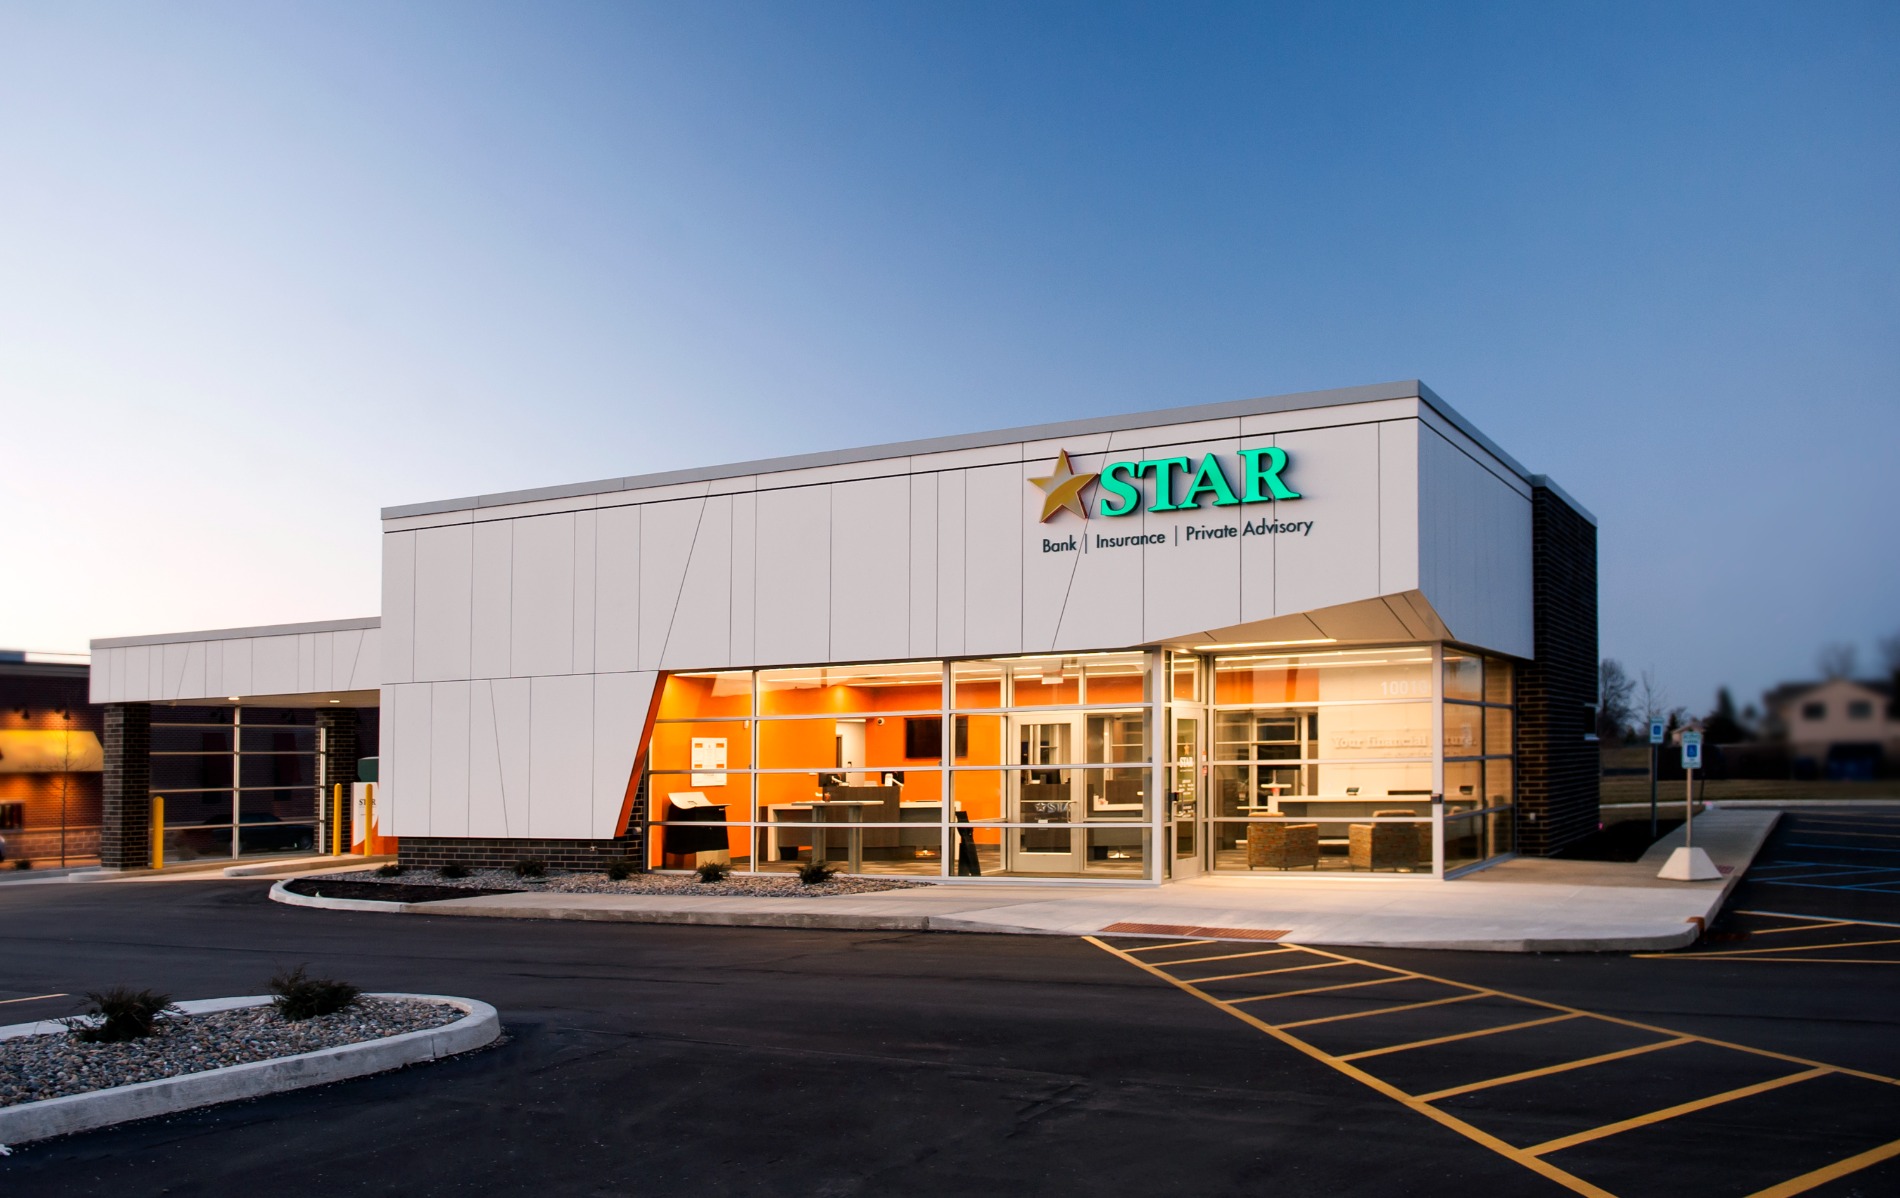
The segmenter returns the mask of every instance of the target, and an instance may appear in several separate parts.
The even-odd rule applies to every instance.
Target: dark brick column
[[[317,710],[316,725],[322,746],[317,765],[318,811],[325,813],[324,840],[317,846],[318,852],[327,852],[332,842],[329,822],[335,783],[343,783],[343,803],[335,808],[342,825],[342,845],[346,852],[352,840],[350,785],[356,781],[359,756],[358,739],[358,712],[353,708],[340,708],[336,710]]]
[[[1534,660],[1519,666],[1516,690],[1517,840],[1520,853],[1547,856],[1595,830],[1599,819],[1599,761],[1597,744],[1591,738],[1598,655],[1597,558],[1595,524],[1550,487],[1533,487],[1533,584]]]
[[[111,704],[104,707],[102,824],[100,846],[101,865],[106,868],[139,869],[151,866],[150,781],[150,706],[145,704]]]

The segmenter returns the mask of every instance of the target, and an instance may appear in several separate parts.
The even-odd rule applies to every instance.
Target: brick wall
[[[99,855],[103,868],[146,869],[151,863],[150,784],[150,707],[145,704],[113,704],[105,706],[103,745],[104,758],[102,812]]]
[[[1518,852],[1547,856],[1596,829],[1599,820],[1598,793],[1599,765],[1596,742],[1585,739],[1595,695],[1598,651],[1596,527],[1548,487],[1533,488],[1533,584],[1534,660],[1519,667],[1516,700],[1517,824]]]
[[[644,838],[637,824],[624,838],[593,840],[526,838],[460,838],[401,836],[398,841],[398,860],[405,866],[432,868],[455,862],[471,869],[509,867],[522,858],[540,858],[552,869],[599,871],[610,860],[625,859],[634,862],[636,869],[644,869]]]

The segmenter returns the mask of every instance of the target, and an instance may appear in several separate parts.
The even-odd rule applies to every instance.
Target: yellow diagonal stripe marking
[[[1128,948],[1122,951],[1129,953],[1140,953],[1156,951],[1164,949],[1194,947],[1217,943],[1212,940],[1197,940],[1193,941],[1171,941],[1166,943]]]
[[[1800,924],[1793,926],[1754,930],[1748,933],[1752,936],[1758,936],[1788,933],[1812,930],[1851,926],[1852,921],[1834,921]]]
[[[0,1005],[36,1001],[55,998],[67,997],[66,992],[38,995],[2,1000],[0,1000]]]
[[[1496,992],[1482,991],[1364,1011],[1358,1011],[1285,1023],[1277,1026],[1283,1029],[1293,1029],[1348,1020],[1393,1014],[1466,1001],[1492,995]]]
[[[1689,955],[1707,958],[1716,958],[1741,955],[1753,955],[1791,953],[1900,944],[1900,938],[1819,945],[1795,945],[1778,948],[1744,949],[1694,953]]]
[[[1571,1014],[1559,1014],[1542,1018],[1454,1034],[1362,1051],[1341,1056],[1341,1060],[1352,1061],[1407,1051],[1475,1038],[1567,1021],[1579,1017]]]
[[[1541,1156],[1690,1113],[1832,1074],[1832,1069],[1817,1068],[1709,1096],[1538,1144],[1528,1149],[1531,1154]]]
[[[1425,1117],[1577,1193],[1593,1198],[1616,1198],[1611,1193],[1527,1153],[1461,1119],[1433,1107],[1365,1071],[1320,1050],[1258,1018],[1171,976],[1091,936],[1083,939],[1242,1021],[1305,1055],[1327,1065]]]
[[[1405,976],[1395,976],[1329,986],[1302,989],[1280,993],[1259,995],[1227,1000],[1234,1003],[1265,1001],[1298,996],[1335,992],[1393,983],[1408,980]]]
[[[1185,965],[1246,958],[1300,951],[1290,947],[1280,947],[1270,949],[1206,956],[1161,962],[1160,967],[1171,968]]]
[[[1900,1155],[1900,1139],[1809,1172],[1789,1180],[1756,1192],[1748,1198],[1785,1198],[1806,1192],[1818,1186]]]
[[[1328,961],[1312,964],[1293,966],[1285,966],[1274,969],[1190,979],[1181,979],[1197,984],[1201,984],[1218,981],[1234,980],[1300,971],[1343,967],[1348,963]]]
[[[1685,1036],[1618,1051],[1484,1080],[1419,1096],[1421,1101],[1432,1102],[1546,1076],[1577,1070],[1696,1042],[1693,1037]]]

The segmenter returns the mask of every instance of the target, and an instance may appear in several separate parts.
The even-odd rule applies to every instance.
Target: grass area
[[[1900,799],[1900,782],[1859,782],[1723,779],[1697,783],[1697,801],[1757,799],[1802,802],[1821,802],[1860,799]],[[1600,803],[1647,803],[1649,798],[1648,777],[1614,776],[1600,779]],[[1658,801],[1681,806],[1684,788],[1682,781],[1665,781],[1658,783]]]

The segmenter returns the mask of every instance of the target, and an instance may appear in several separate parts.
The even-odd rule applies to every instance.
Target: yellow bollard
[[[366,783],[365,788],[365,797],[363,843],[365,856],[377,855],[379,848],[378,843],[379,838],[376,833],[375,808],[375,783]]]
[[[152,844],[152,869],[160,869],[164,868],[164,796],[153,796],[151,814]]]
[[[342,849],[342,814],[344,798],[344,787],[342,783],[334,784],[330,817],[332,836],[332,855],[341,855]]]

